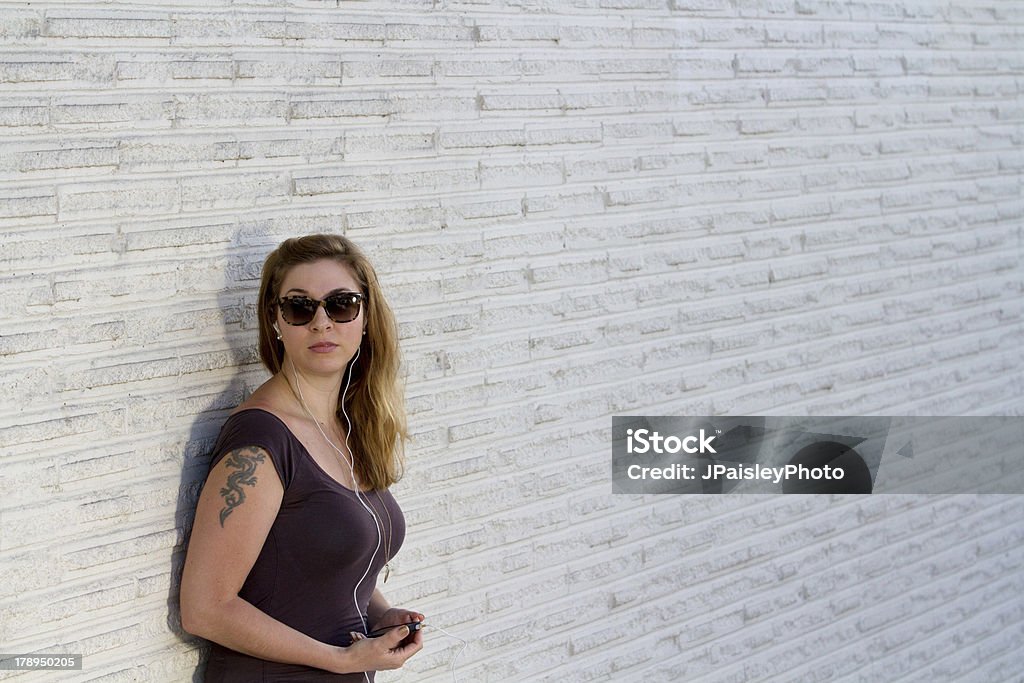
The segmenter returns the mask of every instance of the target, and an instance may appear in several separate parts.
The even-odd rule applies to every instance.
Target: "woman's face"
[[[323,305],[318,306],[312,320],[304,325],[290,325],[282,315],[281,306],[277,306],[275,317],[285,351],[282,367],[286,368],[290,360],[302,374],[330,375],[343,372],[362,341],[365,317],[365,302],[363,302],[356,317],[348,322],[336,322],[329,317]],[[349,266],[330,259],[324,259],[291,267],[282,282],[278,298],[299,296],[322,301],[330,295],[342,292],[363,293]]]

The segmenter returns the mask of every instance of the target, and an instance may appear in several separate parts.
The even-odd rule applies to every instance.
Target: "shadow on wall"
[[[200,659],[191,679],[195,683],[201,683],[209,650],[207,642],[184,631],[181,624],[179,597],[182,571],[199,495],[208,472],[211,452],[222,424],[228,413],[244,400],[250,392],[245,377],[259,363],[254,309],[262,264],[266,254],[243,250],[236,232],[229,248],[230,258],[224,288],[217,295],[224,331],[221,350],[228,351],[235,374],[225,387],[214,395],[203,410],[195,416],[185,447],[175,514],[175,527],[179,530],[178,543],[172,552],[170,585],[167,600],[167,627],[182,642],[194,645],[200,652]]]
[[[840,480],[821,480],[802,483],[798,480],[787,479],[783,484],[783,493],[844,494],[871,494],[873,489],[873,476],[864,459],[857,450],[848,445],[831,441],[822,441],[808,445],[795,454],[788,464],[806,467],[812,469],[828,466],[842,469],[846,475]]]

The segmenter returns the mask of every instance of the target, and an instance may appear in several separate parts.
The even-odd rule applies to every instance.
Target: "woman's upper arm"
[[[229,451],[210,472],[199,498],[182,577],[181,596],[183,622],[196,615],[196,610],[236,596],[258,556],[281,505],[283,497],[283,486],[268,452],[260,447],[248,446]]]

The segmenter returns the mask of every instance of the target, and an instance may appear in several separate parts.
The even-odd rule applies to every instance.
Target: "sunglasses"
[[[282,316],[286,323],[295,326],[305,325],[313,320],[319,307],[323,306],[328,317],[335,323],[349,323],[358,317],[362,303],[365,299],[364,295],[354,292],[340,292],[328,295],[324,300],[318,300],[305,296],[291,296],[280,298],[278,302]]]

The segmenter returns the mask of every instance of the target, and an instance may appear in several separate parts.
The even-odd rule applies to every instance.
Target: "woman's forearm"
[[[303,665],[338,673],[346,673],[364,671],[348,649],[321,642],[292,628],[268,615],[237,595],[219,604],[208,605],[191,618],[191,622],[182,624],[187,631],[220,644],[230,649],[259,658],[278,662]]]

